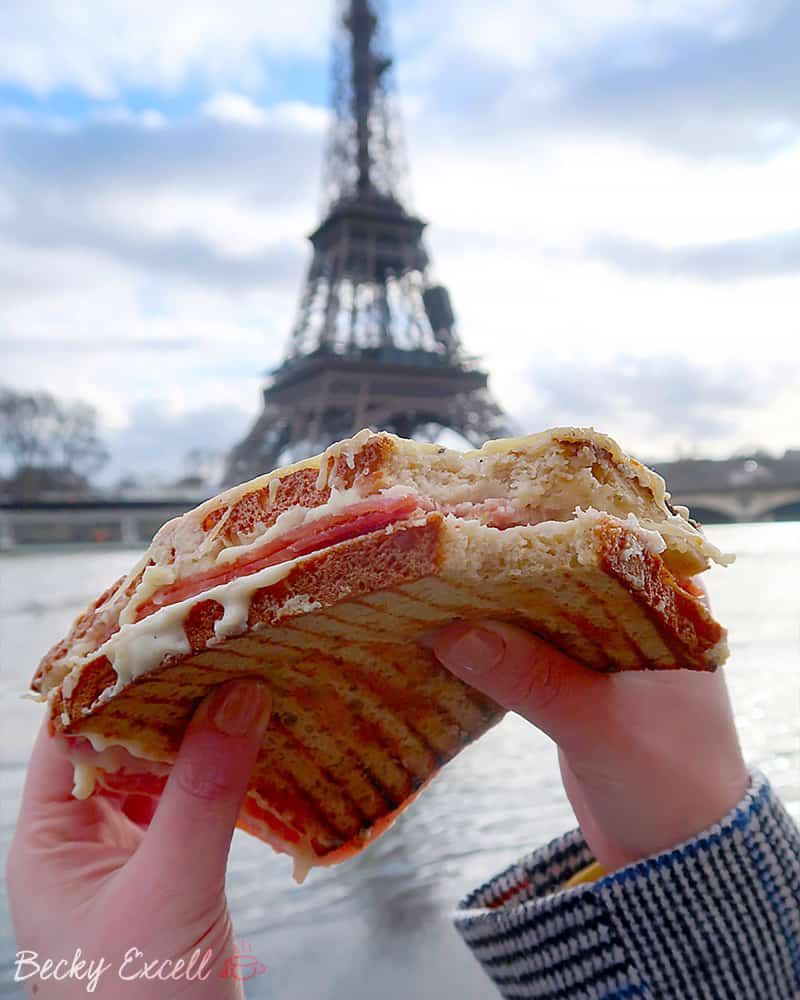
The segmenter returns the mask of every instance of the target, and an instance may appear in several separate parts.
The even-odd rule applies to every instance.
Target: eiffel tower
[[[285,358],[270,374],[263,392],[263,410],[251,430],[229,455],[225,480],[231,484],[321,451],[330,443],[366,427],[389,430],[402,436],[435,441],[448,429],[477,447],[487,438],[509,433],[503,414],[487,389],[487,373],[462,349],[447,288],[430,280],[430,260],[422,240],[425,223],[405,209],[400,197],[403,184],[402,142],[389,78],[392,61],[382,50],[377,0],[339,0],[333,64],[333,118],[328,140],[323,190],[325,210],[323,220],[310,237],[313,254]]]

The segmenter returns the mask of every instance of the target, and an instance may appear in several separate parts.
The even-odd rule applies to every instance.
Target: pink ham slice
[[[134,621],[140,621],[161,608],[190,598],[215,587],[274,565],[300,557],[357,537],[381,530],[418,512],[439,509],[442,513],[480,521],[486,525],[501,529],[545,519],[546,513],[516,510],[511,500],[497,498],[453,504],[433,503],[411,494],[400,497],[388,497],[377,494],[351,504],[339,512],[319,517],[300,525],[245,553],[238,559],[220,568],[214,567],[158,589],[137,608]]]
[[[212,568],[156,590],[149,599],[138,607],[134,621],[142,620],[161,608],[195,596],[212,588],[272,566],[384,528],[391,524],[404,519],[421,509],[420,499],[412,495],[396,498],[377,495],[350,505],[340,512],[318,518],[289,530],[280,536],[257,547],[223,568]]]

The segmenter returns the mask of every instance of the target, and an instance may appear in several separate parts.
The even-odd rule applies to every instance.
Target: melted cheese
[[[91,751],[85,748],[76,748],[68,745],[63,748],[73,767],[74,775],[73,796],[78,799],[85,799],[91,796],[96,786],[98,772],[102,771],[109,774],[121,771],[128,773],[140,773],[164,775],[170,771],[171,761],[155,756],[145,751],[138,742],[116,738],[108,738],[94,732],[81,732],[81,736],[89,741],[92,747]]]
[[[104,692],[100,703],[107,701],[123,687],[139,676],[155,668],[169,655],[187,655],[191,650],[184,629],[185,621],[194,606],[202,601],[214,600],[223,606],[223,617],[215,625],[215,635],[230,635],[246,627],[251,598],[255,591],[276,584],[288,574],[298,560],[291,560],[216,586],[183,601],[167,606],[138,622],[125,624],[101,646],[90,654],[77,658],[63,684],[64,695],[68,697],[74,688],[81,671],[89,660],[103,656],[108,659],[118,678],[116,684]],[[89,715],[92,708],[83,710]]]
[[[348,468],[355,469],[355,455],[362,450],[364,446],[376,433],[365,427],[351,438],[336,442],[328,447],[319,458],[319,471],[316,483],[317,490],[323,490],[328,483],[329,469],[333,468],[336,459],[340,456],[344,457]]]
[[[72,792],[73,797],[77,799],[85,799],[89,798],[95,789],[97,772],[97,768],[88,764],[73,761],[74,777],[74,782]]]

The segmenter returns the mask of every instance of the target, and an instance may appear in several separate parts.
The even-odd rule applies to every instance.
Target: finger
[[[165,889],[179,887],[185,903],[190,906],[210,898],[222,889],[230,843],[241,805],[271,711],[271,696],[266,684],[253,680],[235,680],[222,685],[200,705],[184,735],[178,758],[171,772],[144,840],[134,859],[135,867]]]
[[[20,817],[21,822],[34,813],[46,812],[53,804],[61,804],[73,801],[72,790],[74,783],[74,771],[71,762],[59,747],[57,739],[50,734],[49,721],[46,717],[40,726],[31,755],[21,802]]]
[[[608,696],[608,676],[589,670],[541,639],[515,626],[491,621],[458,623],[443,630],[434,638],[433,651],[442,664],[467,683],[495,700],[502,706],[518,713],[539,727],[560,744],[569,743],[572,738],[585,736],[587,719],[597,716],[598,703]]]

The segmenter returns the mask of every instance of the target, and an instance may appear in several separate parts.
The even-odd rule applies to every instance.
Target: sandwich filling
[[[566,429],[520,439],[487,443],[482,450],[465,454],[366,431],[332,447],[321,456],[231,489],[161,528],[141,562],[99,601],[84,629],[73,636],[68,648],[53,650],[40,689],[45,692],[90,658],[117,630],[144,620],[164,608],[323,549],[434,511],[502,530],[513,527],[571,520],[579,510],[598,509],[626,521],[633,517],[641,531],[662,537],[664,561],[675,574],[685,578],[708,567],[709,560],[727,561],[690,520],[684,508],[670,508],[662,479],[624,454],[612,440],[594,432]]]

